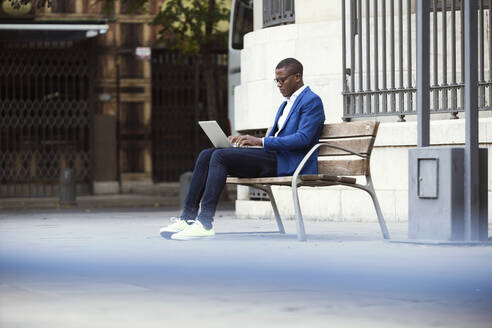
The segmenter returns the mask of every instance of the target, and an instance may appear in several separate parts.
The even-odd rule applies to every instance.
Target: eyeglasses
[[[278,84],[284,84],[285,81],[291,76],[298,74],[298,72],[297,72],[286,76],[287,77],[281,78],[274,78],[274,82]]]

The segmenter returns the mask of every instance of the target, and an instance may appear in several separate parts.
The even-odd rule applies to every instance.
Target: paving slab
[[[170,216],[179,214],[177,209],[133,209],[90,209],[13,211],[0,213],[0,327],[281,327],[490,327],[492,323],[492,246],[468,247],[397,244],[382,241],[377,223],[309,221],[305,223],[309,240],[303,243],[296,240],[294,221],[285,221],[286,235],[279,235],[272,220],[242,220],[235,218],[232,209],[219,210],[215,224],[217,236],[214,240],[180,242],[160,238],[158,231]],[[389,228],[394,238],[405,238],[407,229],[406,224],[390,223]]]

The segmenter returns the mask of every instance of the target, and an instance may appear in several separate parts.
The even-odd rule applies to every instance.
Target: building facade
[[[158,41],[160,27],[149,24],[161,8],[164,0],[150,0],[142,10],[133,13],[122,1],[115,1],[104,11],[101,1],[85,0],[52,1],[52,6],[26,5],[19,9],[13,9],[9,0],[1,0],[0,9],[0,197],[58,196],[60,173],[66,169],[72,169],[76,178],[78,194],[130,192],[142,188],[151,190],[160,182],[178,181],[179,175],[192,169],[196,154],[207,141],[199,132],[196,119],[207,115],[202,69],[199,59],[166,50]],[[227,126],[226,55],[218,54],[216,58],[218,85],[224,86],[218,92],[219,121]]]
[[[381,123],[372,156],[371,173],[385,218],[390,221],[406,221],[408,217],[408,149],[417,146],[417,128],[415,110],[415,38],[416,32],[414,0],[397,1],[389,0],[354,1],[290,0],[284,1],[254,0],[254,31],[246,35],[242,52],[241,84],[235,89],[235,125],[237,130],[267,129],[272,122],[277,109],[283,99],[272,80],[276,64],[283,58],[294,57],[304,63],[304,80],[323,100],[327,123],[354,120],[379,120]],[[432,70],[431,117],[431,145],[464,146],[465,130],[462,102],[462,73],[461,18],[460,1],[434,1],[431,18],[433,35],[431,53]],[[341,187],[323,188],[301,188],[300,199],[303,213],[307,218],[333,220],[377,220],[369,195],[360,191]],[[490,49],[492,42],[490,31],[491,19],[488,1],[481,1],[479,16],[480,70],[479,74],[480,146],[490,149],[492,140]],[[252,200],[247,188],[239,188],[236,213],[241,217],[274,217],[268,201]],[[295,217],[289,188],[278,187],[274,190],[281,214],[287,217]],[[489,159],[488,187],[489,203],[492,195],[492,165]],[[489,207],[489,222],[492,213]]]

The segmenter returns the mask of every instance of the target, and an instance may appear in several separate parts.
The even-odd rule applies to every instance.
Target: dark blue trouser
[[[265,151],[264,149],[248,148],[210,148],[202,151],[197,159],[191,180],[190,186],[185,201],[181,219],[192,220],[198,218],[203,224],[208,225],[212,222],[220,195],[225,185],[227,176],[250,178],[255,177],[273,177],[277,175],[277,160],[275,152]],[[198,212],[201,200],[200,214],[198,216]]]

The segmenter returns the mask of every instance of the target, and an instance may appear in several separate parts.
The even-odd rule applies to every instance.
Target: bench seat
[[[318,174],[314,175],[298,175],[298,186],[331,186],[335,184],[352,184],[356,183],[356,178],[335,176],[324,174]],[[293,176],[285,176],[281,177],[274,177],[252,178],[245,178],[227,177],[227,184],[248,185],[258,185],[264,184],[284,186],[291,186],[292,182]]]

